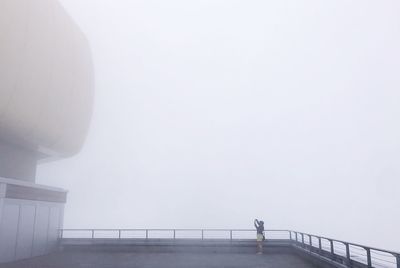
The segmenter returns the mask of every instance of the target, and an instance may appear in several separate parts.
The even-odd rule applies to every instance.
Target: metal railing
[[[61,229],[61,239],[71,238],[102,239],[175,239],[173,240],[182,239],[211,240],[211,239],[234,240],[253,240],[257,232],[253,229]],[[290,235],[290,231],[286,230],[265,230],[266,236],[268,239],[275,240],[289,240]]]
[[[265,234],[267,241],[276,240],[285,241],[295,248],[300,249],[317,257],[328,259],[334,262],[339,263],[347,267],[366,267],[389,268],[400,268],[400,253],[376,248],[311,234],[287,230],[265,230]],[[222,240],[237,241],[254,240],[257,232],[253,229],[62,229],[60,235],[62,239],[136,239],[149,240],[153,239],[194,240]]]
[[[400,268],[400,253],[392,251],[380,249],[363,245],[325,237],[311,234],[293,231],[290,231],[290,239],[293,243],[294,246],[300,247],[314,254],[331,259],[331,260],[342,264],[348,267],[371,267]]]

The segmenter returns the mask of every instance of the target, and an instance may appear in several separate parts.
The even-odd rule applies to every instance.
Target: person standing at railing
[[[257,254],[262,254],[263,252],[263,241],[265,240],[264,229],[264,223],[262,220],[260,221],[257,219],[254,220],[254,225],[257,231]]]

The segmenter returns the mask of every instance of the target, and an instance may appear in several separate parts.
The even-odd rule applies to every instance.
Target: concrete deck
[[[294,268],[316,268],[317,266],[308,262],[295,254],[283,253],[266,253],[262,255],[257,255],[253,253],[191,253],[187,252],[177,253],[139,253],[123,251],[124,252],[94,251],[64,251],[28,260],[7,264],[0,265],[3,268],[134,268],[222,268]]]

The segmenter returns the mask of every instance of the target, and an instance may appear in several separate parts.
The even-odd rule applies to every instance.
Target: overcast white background
[[[400,2],[363,0],[309,1],[201,0],[197,1],[63,0],[63,4],[87,36],[92,47],[96,77],[96,96],[92,125],[82,153],[72,158],[39,166],[38,183],[64,187],[70,191],[65,216],[65,228],[251,228],[254,217],[264,218],[267,228],[288,228],[367,244],[373,246],[399,250],[400,224],[400,105]]]

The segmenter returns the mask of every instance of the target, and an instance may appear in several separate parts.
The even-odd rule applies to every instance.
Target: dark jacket
[[[257,220],[256,219],[254,223],[256,230],[257,228],[257,233],[259,234],[263,234],[264,230],[264,224]]]

